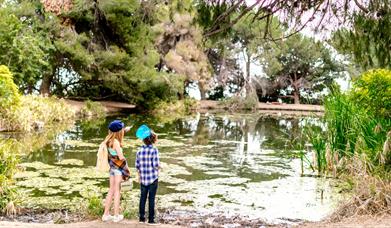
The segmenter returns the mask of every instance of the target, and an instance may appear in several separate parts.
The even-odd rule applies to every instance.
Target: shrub
[[[13,176],[16,171],[19,158],[19,154],[17,146],[17,142],[13,140],[4,140],[0,142],[0,208],[2,212],[9,213],[14,213],[14,202],[16,198],[16,194],[12,186],[13,180]]]
[[[99,217],[103,215],[104,209],[101,198],[97,196],[93,196],[88,199],[88,205],[87,210],[88,214],[95,217]]]
[[[105,109],[101,103],[92,101],[91,100],[87,100],[85,103],[84,107],[81,109],[80,114],[81,116],[86,117],[95,117],[102,118],[106,116],[106,112]]]
[[[225,108],[233,111],[234,110],[254,110],[257,108],[258,102],[258,98],[256,94],[251,94],[245,98],[240,96],[235,96],[221,102],[222,106]]]
[[[0,111],[3,110],[8,109],[12,106],[17,106],[20,102],[20,95],[17,87],[13,80],[12,75],[8,68],[4,65],[0,65]]]
[[[59,99],[55,97],[45,97],[33,95],[29,95],[25,96],[21,96],[20,101],[21,106],[9,108],[1,111],[1,115],[3,118],[3,126],[6,130],[13,131],[18,131],[29,132],[37,128],[41,128],[45,127],[54,123],[60,123],[69,122],[74,119],[75,115],[74,111],[71,108],[63,99]]]
[[[353,85],[352,96],[355,102],[365,107],[369,111],[373,113],[377,116],[384,117],[391,117],[391,71],[384,69],[378,69],[376,70],[371,70],[361,75],[358,80],[355,81]]]

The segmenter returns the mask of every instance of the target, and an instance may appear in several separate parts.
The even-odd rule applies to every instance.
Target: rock
[[[39,131],[43,130],[44,126],[45,123],[42,121],[34,121],[32,125],[34,129],[34,130]]]

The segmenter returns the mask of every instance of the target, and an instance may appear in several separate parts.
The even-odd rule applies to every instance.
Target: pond
[[[94,169],[97,149],[107,132],[107,124],[117,117],[133,128],[125,137],[124,151],[131,168],[131,172],[134,180],[135,172],[134,167],[135,154],[141,142],[136,139],[135,132],[139,125],[146,123],[158,133],[159,139],[157,144],[163,169],[160,175],[157,201],[157,206],[160,210],[169,209],[173,211],[193,211],[206,214],[220,213],[226,216],[241,216],[251,219],[260,219],[272,222],[303,220],[316,221],[323,218],[333,211],[339,198],[333,179],[317,178],[310,175],[302,176],[301,159],[294,155],[302,150],[304,127],[322,127],[318,119],[314,117],[286,118],[282,117],[267,117],[262,114],[199,114],[169,121],[164,123],[156,118],[133,114],[127,116],[109,117],[105,119],[88,121],[79,121],[71,129],[57,135],[53,141],[42,148],[27,155],[22,164],[26,171],[17,174],[17,186],[25,198],[21,201],[25,207],[70,208],[80,205],[81,200],[86,199],[94,195],[103,198],[108,186],[108,174],[97,173]],[[123,189],[124,194],[123,207],[135,216],[137,212],[139,188],[138,184],[134,181],[132,189]],[[308,164],[304,163],[304,174],[313,174]]]

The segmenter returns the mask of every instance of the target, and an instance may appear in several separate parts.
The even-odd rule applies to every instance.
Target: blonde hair
[[[113,132],[109,130],[109,132],[104,141],[102,142],[106,144],[108,148],[113,148],[114,142],[116,139],[119,142],[121,147],[123,147],[123,141],[124,133],[124,129],[121,130],[117,132]]]

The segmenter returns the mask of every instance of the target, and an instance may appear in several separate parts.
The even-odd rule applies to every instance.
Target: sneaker
[[[124,218],[124,216],[122,215],[115,215],[113,218],[113,222],[119,222],[123,220]]]
[[[154,222],[148,222],[147,224],[151,226],[158,226],[161,224]]]
[[[147,223],[143,220],[139,220],[139,221],[140,224],[144,224]]]
[[[109,215],[104,215],[103,214],[102,219],[103,222],[107,222],[113,220],[113,216]]]

